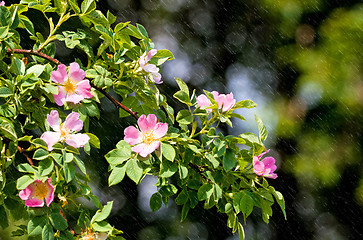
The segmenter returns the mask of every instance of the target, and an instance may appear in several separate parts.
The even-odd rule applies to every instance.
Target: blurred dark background
[[[169,103],[178,109],[182,108],[171,98],[176,89],[175,77],[181,78],[199,94],[203,89],[225,93],[233,92],[237,100],[250,99],[259,104],[256,109],[238,112],[246,117],[247,122],[234,122],[234,129],[223,127],[221,131],[232,133],[257,132],[257,127],[254,121],[254,113],[262,118],[269,131],[269,139],[266,145],[278,162],[277,179],[268,182],[283,193],[286,201],[287,222],[277,205],[269,224],[265,224],[257,211],[245,224],[246,239],[363,239],[363,169],[362,165],[363,119],[363,5],[360,0],[218,0],[101,0],[98,7],[105,12],[110,11],[117,16],[117,22],[130,21],[144,25],[158,50],[166,48],[173,52],[176,59],[165,63],[162,68],[163,83],[159,88],[169,99]],[[171,202],[168,207],[152,213],[148,206],[150,196],[156,191],[154,178],[148,177],[138,187],[126,178],[121,184],[107,189],[107,163],[103,157],[122,137],[124,127],[134,122],[131,118],[120,120],[116,108],[104,99],[101,105],[101,120],[91,122],[90,129],[101,138],[103,148],[98,153],[99,159],[87,159],[88,165],[92,169],[93,190],[104,204],[111,199],[115,201],[110,223],[123,230],[125,239],[164,239],[168,240],[239,239],[226,226],[227,219],[214,210],[204,211],[202,205],[191,211],[184,222],[180,223],[180,208]],[[59,58],[67,58],[67,52],[59,52]],[[120,135],[115,137],[115,128],[119,129]]]

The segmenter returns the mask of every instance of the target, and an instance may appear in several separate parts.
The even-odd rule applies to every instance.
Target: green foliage
[[[259,137],[249,132],[235,136],[225,136],[217,130],[219,125],[225,123],[232,127],[232,117],[245,121],[243,116],[232,112],[236,109],[256,107],[252,100],[239,101],[228,111],[222,112],[212,94],[204,91],[211,103],[210,109],[200,108],[197,103],[196,96],[181,79],[176,79],[179,90],[172,96],[187,107],[176,113],[168,104],[168,98],[161,93],[155,83],[154,76],[143,67],[140,59],[153,49],[154,45],[145,28],[139,24],[133,25],[129,22],[113,24],[117,18],[109,12],[105,15],[98,9],[95,0],[85,0],[79,3],[74,0],[39,1],[23,0],[18,4],[8,7],[0,6],[0,147],[1,151],[0,178],[0,201],[0,213],[0,227],[7,228],[10,221],[23,219],[28,226],[19,226],[13,236],[27,235],[36,239],[73,239],[72,233],[66,229],[74,229],[78,239],[88,234],[106,233],[110,239],[122,239],[118,236],[122,232],[112,227],[107,221],[112,209],[113,202],[102,205],[89,186],[90,179],[82,153],[72,141],[77,137],[88,137],[89,141],[83,145],[83,151],[92,157],[94,153],[91,147],[101,148],[102,144],[90,127],[90,118],[101,118],[98,106],[101,98],[106,98],[120,108],[120,118],[132,116],[136,119],[143,114],[156,114],[162,122],[168,124],[168,133],[158,140],[159,148],[147,157],[140,156],[127,141],[122,140],[104,156],[109,166],[108,186],[119,184],[126,176],[138,185],[147,174],[157,176],[157,191],[150,199],[150,209],[155,212],[172,199],[182,207],[181,220],[186,220],[189,211],[202,201],[206,209],[215,208],[228,216],[227,224],[234,232],[238,230],[240,237],[244,239],[244,229],[238,218],[242,215],[245,220],[256,207],[262,209],[262,218],[266,223],[272,214],[271,205],[276,201],[286,216],[282,194],[273,189],[263,177],[259,177],[253,172],[252,157],[261,153],[265,148],[263,144],[267,137],[266,127],[256,115]],[[92,96],[75,103],[67,100],[57,110],[61,120],[58,125],[52,122],[50,113],[56,109],[58,95],[64,91],[70,95],[79,93],[72,88],[73,75],[62,82],[56,81],[60,63],[56,58],[56,47],[63,42],[65,48],[72,49],[77,48],[83,56],[74,56],[74,60],[84,72],[87,79],[90,83]],[[24,201],[17,197],[17,191],[32,188],[35,180],[48,181],[54,186],[56,201],[51,202],[49,206],[24,208]],[[158,50],[146,64],[154,64],[156,68],[175,57],[168,49]],[[28,9],[39,12],[47,22],[48,31],[40,33],[35,31],[32,15],[27,13]],[[79,122],[69,129],[65,113],[61,110],[78,113],[86,133],[73,133],[79,131]],[[74,201],[81,197],[92,201],[97,209],[94,214]],[[58,141],[50,147],[45,142],[44,132],[59,134]],[[21,42],[27,36],[35,45],[30,49],[21,49],[27,45]],[[78,219],[76,226],[72,226],[73,222],[67,220],[76,207],[79,211],[71,218]],[[139,138],[147,139],[155,133],[140,133]],[[68,29],[73,20],[80,24],[75,29]],[[28,35],[20,38],[19,28],[23,28]],[[37,189],[35,196],[43,199],[43,192]],[[114,98],[113,93],[122,99],[121,103]],[[241,144],[245,144],[244,149],[240,149]]]

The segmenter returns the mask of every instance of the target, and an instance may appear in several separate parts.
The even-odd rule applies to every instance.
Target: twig
[[[22,153],[24,155],[31,166],[34,166],[32,159],[25,153],[26,150],[19,146],[17,146],[18,149],[20,153]]]
[[[113,102],[116,107],[121,108],[125,111],[127,112],[137,120],[138,118],[137,113],[132,111],[132,110],[128,108],[119,102],[114,98],[107,92],[103,89],[96,86],[91,82],[91,86],[100,92],[104,95],[112,102]]]
[[[37,50],[36,51],[32,50],[20,49],[15,49],[11,50],[10,48],[7,48],[7,52],[9,55],[13,53],[24,54],[34,55],[45,59],[57,65],[61,64],[61,62],[45,54],[44,54]],[[137,113],[128,108],[119,102],[103,89],[96,86],[91,82],[90,81],[91,86],[96,89],[104,95],[112,102],[113,102],[116,107],[120,107],[121,108],[125,111],[127,112],[137,120],[138,118]]]
[[[51,62],[52,62],[57,65],[61,64],[61,62],[37,50],[36,51],[32,50],[20,49],[15,49],[11,50],[10,48],[7,48],[7,53],[10,54],[14,53],[23,54],[28,54],[37,56],[45,59]]]

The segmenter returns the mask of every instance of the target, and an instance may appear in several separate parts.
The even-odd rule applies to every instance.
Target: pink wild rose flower
[[[90,98],[93,96],[90,92],[91,87],[89,80],[84,80],[85,76],[85,72],[81,69],[78,63],[74,62],[69,65],[68,73],[65,65],[61,64],[58,66],[57,70],[51,73],[51,80],[59,84],[58,89],[59,91],[57,95],[54,95],[54,99],[57,105],[63,106],[65,102],[71,102],[75,104],[79,103],[81,101],[86,98]]]
[[[49,151],[53,150],[53,145],[60,141],[65,141],[69,145],[76,148],[82,147],[88,142],[90,138],[87,134],[74,133],[80,131],[83,127],[83,122],[78,118],[80,117],[79,113],[75,112],[70,113],[67,117],[64,123],[61,123],[58,112],[56,110],[52,110],[47,116],[47,121],[49,125],[55,132],[47,131],[42,134],[40,138],[46,142]]]
[[[236,101],[234,98],[232,91],[230,94],[220,94],[216,91],[213,91],[211,92],[213,96],[215,101],[218,103],[218,107],[221,111],[222,112],[226,112],[228,111],[235,105]],[[213,111],[209,108],[212,104],[211,102],[205,94],[202,94],[197,97],[197,102],[199,107],[208,111]]]
[[[29,207],[43,207],[44,205],[44,199],[48,208],[49,206],[54,199],[54,187],[50,182],[50,178],[48,178],[45,183],[37,179],[32,183],[30,184],[24,189],[19,192],[19,197],[23,200],[25,200],[25,205]]]
[[[147,55],[146,56],[146,52],[139,58],[138,62],[140,67],[147,73],[151,73],[153,79],[156,84],[160,84],[164,82],[162,81],[161,80],[161,74],[159,73],[159,69],[156,65],[149,63],[148,63],[153,56],[157,53],[157,49],[153,49],[149,51]]]
[[[5,6],[5,2],[3,1],[1,1],[0,4],[0,6]]]
[[[132,147],[132,151],[137,153],[143,157],[147,157],[151,153],[155,151],[160,145],[160,139],[167,133],[168,129],[168,123],[157,123],[157,118],[154,114],[150,114],[146,117],[143,113],[140,117],[137,122],[140,130],[133,126],[127,127],[124,131],[124,140],[131,145],[136,145]]]
[[[275,179],[277,178],[277,174],[273,173],[276,169],[275,160],[273,157],[267,157],[260,161],[261,157],[265,154],[269,152],[269,150],[266,150],[268,151],[262,153],[258,156],[254,156],[253,159],[253,165],[254,171],[257,175]]]

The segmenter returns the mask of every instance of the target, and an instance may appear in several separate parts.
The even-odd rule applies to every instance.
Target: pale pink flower
[[[75,104],[79,103],[81,101],[86,98],[90,98],[93,96],[90,92],[91,87],[89,80],[84,80],[85,76],[85,73],[75,61],[69,65],[68,73],[65,65],[61,64],[58,66],[57,70],[51,73],[51,80],[61,85],[57,87],[59,91],[57,95],[54,95],[54,99],[57,105],[62,106],[66,102],[71,102]]]
[[[262,153],[258,156],[254,156],[253,159],[253,165],[254,171],[257,175],[275,179],[277,178],[277,174],[273,173],[276,169],[275,160],[273,157],[267,157],[260,161],[261,157],[265,154],[269,152],[269,150],[267,151]]]
[[[232,91],[231,93],[226,95],[224,94],[220,94],[216,91],[213,91],[211,92],[214,98],[218,105],[218,107],[221,111],[222,112],[226,112],[228,111],[235,105],[236,101],[234,98]],[[211,102],[206,95],[202,94],[197,97],[197,102],[199,107],[208,111],[212,111],[213,110],[209,107],[213,104]]]
[[[43,207],[44,205],[44,199],[48,208],[49,206],[54,199],[54,187],[50,182],[50,178],[48,178],[45,183],[37,179],[32,183],[30,184],[24,189],[19,192],[19,197],[23,200],[25,200],[25,205],[31,207]]]
[[[91,232],[87,232],[83,234],[81,239],[84,240],[106,240],[107,238],[107,234],[105,233]]]
[[[0,4],[0,6],[5,6],[5,2],[3,1],[1,1]]]
[[[135,127],[131,126],[127,127],[124,131],[124,136],[125,134],[124,140],[131,145],[136,145],[132,147],[132,151],[139,153],[140,156],[145,157],[156,150],[160,145],[160,139],[167,133],[168,129],[168,123],[157,123],[157,118],[154,114],[150,114],[146,117],[143,113],[138,120],[138,124],[140,131]]]
[[[87,134],[74,133],[80,131],[83,127],[83,122],[78,118],[80,117],[79,113],[75,112],[70,113],[67,117],[64,123],[61,123],[58,112],[56,110],[52,110],[47,116],[47,121],[49,125],[55,132],[48,131],[44,132],[40,138],[46,142],[50,152],[53,148],[52,146],[56,143],[60,141],[65,141],[69,145],[76,148],[82,147],[88,142],[90,138]]]
[[[138,62],[140,67],[146,72],[151,74],[155,83],[158,84],[164,83],[161,80],[161,74],[159,73],[159,69],[156,65],[149,63],[148,63],[153,56],[157,53],[157,49],[153,49],[149,51],[147,55],[146,56],[146,52],[139,58]]]

